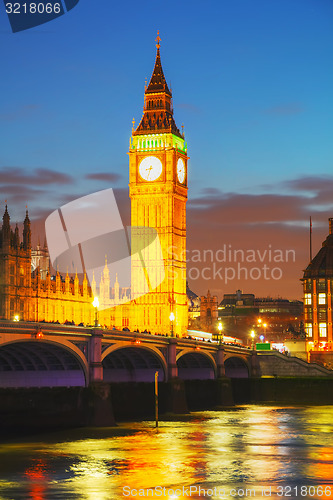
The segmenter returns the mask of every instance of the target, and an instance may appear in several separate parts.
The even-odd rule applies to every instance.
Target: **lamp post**
[[[220,322],[218,323],[219,337],[219,345],[223,344],[222,343],[222,323]]]
[[[265,322],[263,325],[265,338],[266,338],[266,333],[267,325]]]
[[[255,332],[253,329],[250,334],[251,338],[251,347],[253,351],[254,348],[254,344]]]
[[[169,319],[171,323],[171,337],[175,336],[174,335],[174,327],[173,323],[175,318],[175,316],[173,312],[171,312],[169,318]]]
[[[92,304],[95,309],[95,317],[94,326],[97,327],[98,327],[98,313],[99,301],[98,297],[94,297],[94,302],[93,300]]]

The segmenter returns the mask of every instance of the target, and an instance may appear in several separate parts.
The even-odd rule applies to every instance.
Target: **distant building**
[[[46,240],[42,248],[39,242],[38,243],[36,249],[31,249],[31,267],[32,271],[36,271],[38,269],[42,279],[45,279],[50,267],[50,260]]]
[[[199,296],[194,292],[190,288],[188,282],[186,284],[186,289],[188,305],[188,311],[189,329],[201,329],[200,316],[200,306],[201,300]]]
[[[216,325],[218,318],[218,303],[217,296],[211,296],[209,289],[206,296],[201,296],[200,309],[200,316],[201,328],[205,331],[210,332],[214,332],[216,329]]]
[[[317,254],[311,261],[304,272],[302,280],[304,293],[304,307],[305,315],[304,319],[307,338],[308,349],[314,352],[328,352],[332,353],[333,334],[332,323],[332,311],[333,301],[332,297],[333,275],[333,218],[329,218],[329,233],[321,248]]]
[[[296,300],[291,300],[283,298],[275,298],[268,297],[264,298],[256,298],[254,304],[258,312],[257,327],[258,334],[264,335],[266,341],[282,342],[287,338],[298,337],[302,337],[303,331],[303,302]]]
[[[238,306],[253,307],[255,298],[255,294],[243,294],[241,290],[237,290],[235,294],[224,294],[223,299],[220,304],[220,307],[225,307],[226,308],[232,306]]]
[[[265,298],[257,298],[254,300],[254,304],[258,309],[259,314],[280,315],[287,315],[295,317],[301,317],[303,313],[303,302],[296,300],[291,300],[280,298],[274,299],[270,297]]]
[[[223,298],[218,307],[218,317],[222,322],[225,335],[231,335],[242,339],[244,343],[248,343],[249,335],[253,329],[256,333],[256,338],[263,336],[265,340],[279,342],[298,333],[301,329],[303,316],[303,304],[301,301],[267,297],[265,298],[256,298],[254,294],[244,294],[241,290],[237,290],[234,294],[224,294]]]

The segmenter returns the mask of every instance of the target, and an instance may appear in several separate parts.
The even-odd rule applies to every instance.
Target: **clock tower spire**
[[[150,254],[148,262],[142,262],[142,258],[132,254],[131,265],[131,279],[132,299],[136,300],[133,309],[131,328],[142,331],[146,329],[154,333],[170,334],[171,329],[178,336],[186,336],[188,323],[186,284],[186,211],[187,189],[187,147],[183,135],[179,130],[173,117],[172,96],[163,72],[160,53],[160,37],[158,31],[156,59],[151,79],[145,89],[143,115],[137,128],[132,131],[129,154],[130,160],[130,175],[129,190],[131,201],[131,228],[149,227],[157,230],[163,255],[164,270],[158,262],[155,255]],[[142,266],[145,266],[146,284],[142,279]],[[155,282],[159,284],[153,289],[151,284]],[[152,280],[148,273],[156,274]]]
[[[149,84],[145,90],[144,101],[144,114],[136,130],[133,135],[144,135],[148,133],[172,133],[181,138],[183,137],[176,125],[173,117],[172,94],[166,81],[162,67],[160,53],[160,39],[159,34],[157,38],[157,50],[154,69]]]

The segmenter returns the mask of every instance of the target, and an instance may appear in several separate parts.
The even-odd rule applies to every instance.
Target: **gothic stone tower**
[[[135,301],[131,321],[131,329],[148,330],[154,333],[170,334],[171,327],[170,314],[175,314],[172,326],[174,335],[182,336],[186,335],[188,322],[186,287],[186,211],[187,189],[187,148],[184,137],[175,124],[172,105],[172,94],[167,84],[162,68],[160,56],[160,39],[158,35],[157,40],[157,51],[155,65],[151,79],[145,90],[143,116],[137,128],[132,130],[129,154],[129,192],[131,200],[131,218],[132,232],[134,227],[148,227],[156,229],[159,236],[164,262],[164,279],[155,289],[150,286],[147,294],[139,270],[143,263],[132,252],[131,267],[131,277],[132,297]],[[152,252],[144,274],[149,282],[149,273],[156,263],[155,275],[159,273],[156,253]]]
[[[10,223],[10,217],[6,205],[3,217],[3,222],[0,234],[0,318],[13,320],[14,316],[18,315],[21,319],[30,320],[31,312],[31,235],[29,215],[27,210],[23,226],[23,241],[20,243],[19,230],[17,226],[13,232]]]

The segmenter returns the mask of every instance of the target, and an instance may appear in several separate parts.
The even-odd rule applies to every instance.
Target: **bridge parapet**
[[[103,372],[104,370],[103,363],[109,355],[116,355],[115,361],[118,366],[127,355],[127,366],[141,361],[141,364],[147,362],[151,373],[154,365],[153,358],[158,363],[164,375],[162,380],[169,380],[178,377],[179,360],[186,355],[188,360],[197,360],[198,369],[202,368],[209,378],[222,377],[225,373],[224,362],[230,358],[242,358],[249,367],[252,351],[245,348],[190,339],[126,331],[112,330],[90,327],[81,327],[48,323],[0,321],[0,348],[10,344],[29,342],[34,342],[37,352],[43,344],[52,344],[57,348],[62,347],[66,353],[70,352],[78,359],[82,366],[87,384],[104,380]],[[33,344],[29,344],[29,350],[33,348]],[[108,362],[109,370],[113,363]],[[202,370],[201,377],[205,376]],[[38,342],[40,347],[36,347]]]

